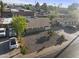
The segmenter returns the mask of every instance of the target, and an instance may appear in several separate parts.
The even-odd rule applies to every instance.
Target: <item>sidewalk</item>
[[[39,52],[40,53],[35,52],[25,55],[17,54],[19,55],[14,56],[14,58],[28,58],[41,57],[51,54],[54,54],[52,56],[54,57],[56,55],[69,44],[78,34],[79,32],[72,34],[73,35],[65,33],[62,31],[60,32],[59,30],[59,35],[60,35],[64,34],[66,39],[69,41],[64,42],[62,45],[52,46],[48,48],[46,48]]]

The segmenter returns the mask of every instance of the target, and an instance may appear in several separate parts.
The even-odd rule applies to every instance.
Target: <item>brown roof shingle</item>
[[[39,18],[35,19],[31,19],[29,23],[28,22],[28,27],[31,28],[42,27],[46,26],[50,26],[49,22],[50,22],[48,18]]]

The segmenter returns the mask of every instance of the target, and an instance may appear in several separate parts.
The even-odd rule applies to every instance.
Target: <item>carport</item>
[[[6,28],[6,36],[10,35],[9,34],[9,31],[8,30],[10,26],[12,19],[13,18],[1,18],[0,23],[0,28]]]

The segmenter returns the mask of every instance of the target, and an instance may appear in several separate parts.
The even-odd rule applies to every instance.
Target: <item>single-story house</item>
[[[71,15],[72,14],[69,14],[68,10],[66,8],[62,8],[60,9],[59,10],[59,17],[58,17],[53,21],[57,21],[64,26],[77,26],[79,24],[79,20]],[[75,15],[74,14],[74,16],[75,16]]]
[[[50,26],[50,22],[49,24],[50,20],[47,18],[38,18],[34,19],[36,18],[31,18],[31,19],[28,24],[28,28],[38,28],[39,27]],[[29,20],[29,19],[28,18],[28,20]]]
[[[37,19],[33,18],[29,18],[28,21],[29,19],[28,28],[35,28],[47,26],[50,26],[50,22],[49,24],[50,20],[47,18],[35,18]],[[12,20],[12,18],[0,18],[1,20],[0,21],[0,25],[3,25],[1,26],[0,26],[1,28],[2,26],[5,27],[10,24],[11,24]]]
[[[0,18],[0,27],[7,27],[7,25],[11,24],[12,18]]]
[[[18,13],[18,15],[27,16],[28,17],[29,16],[30,17],[34,17],[34,12],[30,10],[20,9]]]
[[[10,18],[14,15],[21,15],[26,17],[31,16],[29,17],[34,17],[34,12],[30,10],[20,9],[15,9],[5,8],[3,11],[3,16],[2,14],[3,18]]]

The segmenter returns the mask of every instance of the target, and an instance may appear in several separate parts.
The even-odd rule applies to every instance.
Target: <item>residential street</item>
[[[79,37],[66,49],[66,50],[57,57],[59,58],[79,58]]]
[[[0,38],[0,55],[4,54],[10,51],[9,48],[9,40],[6,38]],[[4,41],[1,41],[2,40]]]

